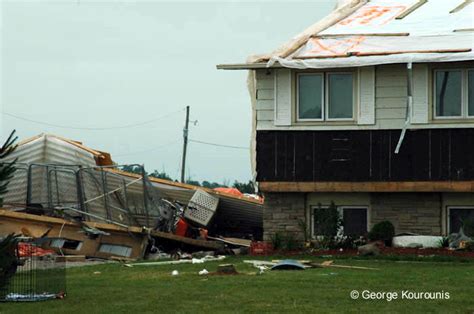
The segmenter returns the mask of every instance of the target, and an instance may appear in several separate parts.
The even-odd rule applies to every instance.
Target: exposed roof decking
[[[330,68],[364,66],[395,63],[422,62],[444,62],[474,60],[474,3],[470,1],[455,1],[433,0],[428,1],[410,0],[373,0],[371,1],[348,1],[340,8],[296,37],[301,41],[292,40],[286,45],[290,54],[286,55],[281,48],[271,54],[243,64],[233,65],[218,65],[219,69],[256,69],[262,67],[262,62],[267,61],[266,67],[313,68]],[[307,33],[313,29],[312,35]]]

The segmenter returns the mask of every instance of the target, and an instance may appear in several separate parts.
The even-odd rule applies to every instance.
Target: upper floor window
[[[353,119],[354,96],[353,95],[353,77],[352,73],[347,73],[332,72],[328,73],[301,73],[297,75],[297,117],[299,121],[349,120]]]
[[[474,69],[460,70],[462,69],[450,69],[446,70],[435,70],[434,75],[434,93],[435,115],[436,118],[461,118],[474,117]]]

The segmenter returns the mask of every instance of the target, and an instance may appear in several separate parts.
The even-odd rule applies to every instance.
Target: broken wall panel
[[[399,155],[394,153],[400,134],[399,130],[312,131],[257,131],[257,182],[292,182],[345,181],[349,182],[380,181],[459,181],[474,180],[474,129],[424,129],[422,130],[407,130]],[[274,164],[267,162],[274,159]]]
[[[117,246],[124,248],[128,248],[126,257],[137,259],[143,257],[148,241],[147,235],[142,233],[140,228],[132,227],[127,229],[108,224],[93,223],[89,226],[99,229],[105,233],[97,236],[90,236],[84,232],[80,224],[71,222],[58,218],[18,213],[4,210],[0,210],[0,235],[4,235],[14,233],[37,238],[46,237],[56,239],[45,245],[45,248],[49,248],[67,255],[84,255],[89,257],[108,258],[119,255],[117,250],[105,250],[101,249],[102,245]]]

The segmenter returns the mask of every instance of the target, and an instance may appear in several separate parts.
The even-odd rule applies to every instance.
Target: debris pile
[[[50,241],[44,244],[42,249],[51,250],[61,255],[77,255],[99,258],[141,259],[148,255],[152,258],[173,257],[178,251],[195,252],[203,249],[221,253],[243,254],[250,245],[251,239],[260,240],[262,236],[262,218],[263,210],[262,201],[227,191],[216,191],[148,176],[142,165],[133,165],[135,173],[125,172],[126,167],[115,164],[108,153],[88,148],[79,142],[52,135],[42,134],[22,142],[3,162],[16,161],[14,175],[11,179],[0,212],[0,224],[0,236],[12,233],[35,238],[49,237]]]

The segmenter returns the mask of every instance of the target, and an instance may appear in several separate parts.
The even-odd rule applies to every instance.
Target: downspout
[[[403,142],[407,128],[408,128],[411,122],[411,116],[413,100],[413,95],[412,97],[413,89],[412,87],[413,83],[413,78],[412,63],[410,62],[408,63],[407,64],[407,101],[406,116],[405,123],[402,129],[398,143],[395,150],[395,154],[398,154],[401,146]]]

